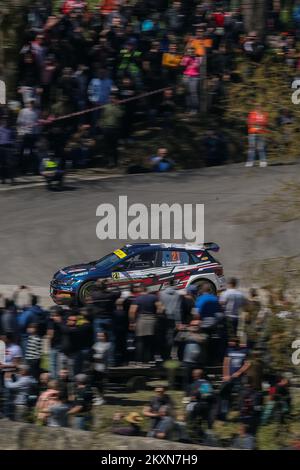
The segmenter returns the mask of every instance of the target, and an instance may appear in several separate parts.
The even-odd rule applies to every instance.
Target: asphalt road
[[[96,226],[99,219],[96,215],[96,207],[102,203],[117,203],[119,195],[127,195],[129,204],[140,202],[149,206],[152,203],[205,203],[205,240],[220,243],[221,249],[218,258],[223,262],[226,274],[245,277],[247,262],[280,256],[292,256],[298,248],[295,242],[299,237],[299,220],[294,220],[284,223],[279,223],[265,210],[261,218],[256,217],[266,199],[277,194],[287,194],[284,185],[288,183],[297,184],[300,165],[272,166],[265,168],[245,168],[238,164],[223,167],[207,168],[201,170],[170,174],[131,175],[99,181],[77,182],[75,187],[63,192],[49,192],[43,187],[0,191],[0,284],[16,285],[21,283],[37,286],[47,286],[53,274],[58,268],[72,264],[97,259],[124,244],[125,240],[112,240],[100,241],[96,236]],[[284,210],[285,201],[280,209]],[[242,222],[239,218],[242,213]]]

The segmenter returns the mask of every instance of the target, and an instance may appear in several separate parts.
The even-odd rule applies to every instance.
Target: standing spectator
[[[155,331],[156,315],[161,306],[156,295],[151,293],[148,293],[146,288],[142,287],[140,295],[133,301],[129,311],[129,317],[131,328],[135,329],[137,341],[137,354],[139,362],[148,362],[153,360],[155,349],[154,339],[155,337]]]
[[[111,96],[110,103],[105,106],[102,111],[100,121],[100,126],[102,130],[104,138],[104,146],[105,154],[111,167],[118,166],[119,159],[118,146],[118,142],[120,137],[120,133],[121,119],[123,114],[119,101],[115,96]]]
[[[94,328],[94,337],[96,341],[98,332],[106,332],[108,335],[108,339],[110,340],[112,336],[112,319],[115,306],[115,302],[119,295],[119,291],[109,290],[106,280],[101,279],[95,282],[95,287],[91,293],[91,301],[93,306],[94,316],[93,326]]]
[[[7,119],[5,117],[1,117],[0,120],[0,178],[3,185],[8,178],[12,184],[14,179],[15,168],[13,150],[14,140],[13,131],[8,125]]]
[[[30,324],[27,330],[28,334],[28,337],[26,346],[25,359],[30,369],[30,373],[37,381],[40,374],[40,366],[43,349],[43,342],[42,338],[38,333],[38,324]]]
[[[199,111],[199,91],[200,73],[200,69],[201,61],[200,57],[196,56],[194,48],[188,48],[186,54],[183,58],[181,64],[184,68],[183,75],[183,80],[187,90],[186,107],[188,112],[192,114],[197,114]]]
[[[241,312],[242,308],[246,306],[247,302],[245,295],[241,291],[237,289],[238,285],[238,280],[235,278],[231,278],[228,283],[227,289],[221,294],[220,298],[220,302],[223,306],[225,310],[225,314],[227,322],[228,334],[230,336],[236,336],[237,334]]]
[[[182,297],[179,293],[174,287],[174,284],[171,280],[170,286],[163,290],[159,292],[159,299],[161,303],[165,313],[166,319],[166,352],[165,359],[169,359],[171,356],[171,352],[174,341],[174,336],[176,329],[176,325],[181,324],[181,313]]]
[[[101,405],[106,402],[104,402],[104,386],[106,378],[109,359],[109,353],[112,343],[108,342],[108,338],[107,333],[103,332],[97,333],[97,340],[92,347],[93,351],[94,378],[94,383],[100,396],[92,403],[95,405]]]
[[[20,110],[17,120],[17,130],[20,141],[21,146],[20,150],[21,160],[21,167],[24,173],[31,172],[38,173],[38,163],[34,159],[34,147],[36,140],[38,132],[38,121],[39,117],[37,112],[34,107],[35,100],[31,100],[26,103],[24,108]]]
[[[266,155],[265,148],[265,135],[267,131],[268,119],[268,114],[264,112],[260,104],[257,102],[254,108],[248,115],[248,159],[245,166],[248,167],[252,167],[254,164],[256,154],[256,150],[258,153],[261,167],[266,167],[267,165]]]
[[[248,360],[248,349],[243,345],[239,345],[238,338],[231,338],[228,344],[228,348],[223,361],[223,384],[220,393],[220,417],[225,420],[229,409],[232,392],[235,390],[239,395],[242,384],[242,380],[244,377],[251,364]]]
[[[110,96],[113,83],[112,80],[108,77],[108,73],[106,69],[101,69],[96,72],[95,76],[91,79],[89,83],[87,92],[89,101],[91,106],[94,107],[107,104],[109,103]],[[95,110],[93,113],[93,123],[95,124],[99,118],[100,114],[100,110]]]
[[[217,296],[212,292],[211,285],[205,282],[201,287],[200,294],[197,298],[195,304],[195,309],[199,316],[202,321],[208,318],[215,319],[217,313],[221,312],[221,307]]]
[[[125,365],[127,362],[127,353],[126,348],[127,344],[128,328],[129,322],[128,315],[128,311],[129,307],[126,301],[130,295],[130,291],[122,291],[121,297],[116,300],[115,305],[115,309],[113,313],[112,321],[113,343],[114,364],[117,366],[120,365]]]
[[[181,323],[185,325],[188,325],[193,318],[195,314],[195,302],[197,295],[198,291],[198,287],[194,285],[189,285],[191,286],[188,286],[182,297],[181,310]]]
[[[88,87],[88,95],[89,101],[92,106],[102,105],[103,104],[107,104],[109,101],[112,85],[112,80],[108,77],[108,73],[106,69],[101,69],[95,73],[95,77],[90,80]]]
[[[23,310],[31,305],[32,298],[32,294],[30,288],[24,285],[20,285],[14,292],[12,298],[16,306],[19,310]]]
[[[122,126],[121,124],[122,132],[122,138],[129,143],[131,142],[131,135],[133,131],[133,127],[135,118],[135,113],[137,105],[136,101],[134,99],[123,104],[123,109],[124,111],[122,117]],[[120,100],[127,100],[135,97],[136,91],[132,80],[128,77],[124,77],[120,85]]]
[[[85,430],[89,430],[92,424],[92,413],[91,415],[93,395],[92,391],[88,383],[88,377],[84,374],[78,374],[75,377],[76,386],[75,384],[75,397],[74,402],[72,406],[68,412],[68,415],[74,416],[75,424],[75,429]]]
[[[26,307],[21,312],[18,317],[18,323],[21,336],[21,344],[24,354],[26,349],[28,334],[28,329],[29,325],[33,323],[37,325],[38,333],[41,337],[46,334],[48,318],[47,320],[47,314],[38,304],[38,297],[34,295],[30,295],[31,299],[31,305]]]
[[[50,357],[49,355],[50,363],[50,372],[53,379],[58,379],[59,361],[59,356],[61,352],[61,347],[62,333],[60,325],[63,321],[63,312],[62,307],[56,306],[51,308],[50,313],[50,318],[48,324],[47,337],[50,342]]]
[[[213,421],[214,416],[213,415],[214,398],[213,389],[211,384],[208,380],[204,378],[204,373],[202,369],[194,369],[192,372],[192,382],[190,386],[188,395],[191,397],[196,397],[197,401],[197,414],[200,416],[201,420],[205,420],[207,423],[208,429],[212,429]]]
[[[166,12],[166,14],[167,24],[170,31],[175,34],[178,35],[182,32],[184,24],[185,24],[185,14],[184,14],[181,1],[174,1]]]
[[[204,342],[205,338],[200,332],[200,320],[192,320],[189,325],[186,331],[184,338],[184,342],[182,354],[183,374],[183,388],[186,393],[188,392],[191,381],[192,376],[192,372],[194,369],[198,369],[202,367],[205,359],[204,350]]]
[[[7,299],[6,298],[4,309],[2,314],[0,318],[0,326],[1,332],[5,335],[9,334],[13,336],[16,341],[19,335],[19,329],[17,317],[17,310],[13,300]]]

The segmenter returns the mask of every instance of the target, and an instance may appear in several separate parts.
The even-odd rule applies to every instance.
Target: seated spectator
[[[152,171],[159,172],[166,172],[172,170],[173,168],[174,162],[173,164],[172,160],[167,157],[169,151],[165,148],[159,148],[156,156],[152,156],[150,159],[150,163]]]
[[[46,425],[48,421],[49,415],[49,409],[50,407],[59,403],[59,386],[57,380],[50,380],[48,384],[47,390],[41,393],[37,401],[35,409],[36,413],[36,419],[39,424]]]
[[[9,393],[6,395],[7,401],[5,405],[6,411],[6,416],[14,420],[18,421],[22,421],[26,418],[28,410],[28,400],[31,393],[32,388],[37,384],[35,380],[30,374],[29,367],[23,364],[18,366],[18,371],[16,375],[12,372],[5,372],[4,377],[4,384],[6,389]]]
[[[14,336],[12,333],[8,333],[2,337],[3,342],[4,340],[5,346],[5,363],[1,364],[0,365],[1,368],[7,368],[12,367],[14,368],[18,366],[23,356],[21,347],[14,341]]]
[[[61,163],[59,159],[55,158],[54,154],[49,152],[47,157],[42,159],[40,166],[40,173],[45,179],[49,190],[53,189],[53,183],[56,183],[56,189],[61,189],[63,185],[64,171],[61,167]]]
[[[92,391],[88,383],[88,379],[87,375],[83,374],[77,374],[75,377],[75,394],[74,401],[71,407],[67,414],[74,417],[74,424],[76,429],[83,430],[89,430],[92,424],[92,412],[91,414],[93,397]]]
[[[68,416],[69,404],[67,403],[65,395],[61,392],[58,393],[58,394],[56,403],[51,405],[48,409],[48,414],[47,425],[51,427],[68,427]]]
[[[148,437],[153,437],[158,439],[162,439],[171,440],[175,429],[175,423],[174,419],[171,415],[171,411],[168,406],[161,406],[158,413],[158,420],[154,428],[148,433]]]
[[[151,399],[149,406],[146,406],[143,411],[144,416],[150,418],[151,422],[150,426],[150,430],[154,430],[160,418],[159,411],[162,406],[168,406],[169,408],[173,408],[173,402],[170,396],[166,393],[166,389],[163,385],[155,389],[156,396]]]
[[[246,450],[254,450],[255,448],[255,440],[254,436],[248,433],[248,426],[244,424],[241,424],[239,430],[239,435],[234,438],[232,443],[232,447],[235,449]]]

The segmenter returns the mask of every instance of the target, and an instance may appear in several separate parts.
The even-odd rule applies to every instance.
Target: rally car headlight
[[[60,285],[61,284],[62,285],[69,286],[73,284],[76,280],[77,279],[71,278],[66,280],[61,281]]]

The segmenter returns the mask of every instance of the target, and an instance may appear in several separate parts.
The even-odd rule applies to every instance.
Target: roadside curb
[[[42,177],[36,177],[38,180],[34,181],[27,180],[17,181],[15,185],[10,185],[2,184],[0,187],[0,192],[12,191],[14,190],[46,186],[46,182],[44,181]],[[118,174],[100,175],[92,175],[88,176],[82,175],[70,175],[66,176],[65,181],[69,183],[81,182],[90,181],[96,181],[122,177],[127,175],[126,174],[116,173]]]

